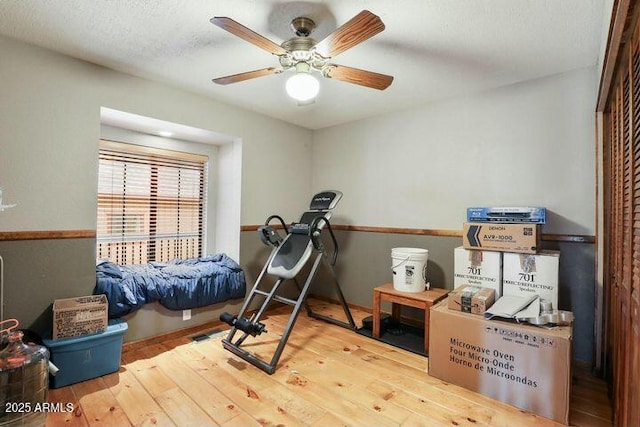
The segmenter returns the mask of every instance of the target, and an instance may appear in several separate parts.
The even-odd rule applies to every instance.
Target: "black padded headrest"
[[[309,210],[323,211],[330,210],[334,209],[338,202],[342,197],[342,192],[335,190],[328,190],[316,194],[312,199]]]

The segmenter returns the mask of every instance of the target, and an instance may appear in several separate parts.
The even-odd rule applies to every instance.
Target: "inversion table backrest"
[[[299,223],[295,224],[278,248],[267,269],[267,273],[283,279],[290,279],[296,276],[308,261],[313,251],[313,247],[309,233],[309,229],[313,221],[318,217],[323,217],[328,220],[331,216],[331,212],[325,211],[311,211],[303,213]],[[322,228],[324,224],[322,221],[318,228]]]

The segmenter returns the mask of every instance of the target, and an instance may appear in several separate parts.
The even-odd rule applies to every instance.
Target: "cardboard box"
[[[468,249],[483,249],[487,250],[523,253],[537,253],[540,241],[540,232],[539,225],[535,224],[477,223],[464,223],[463,230],[463,246]]]
[[[517,296],[537,294],[541,298],[551,302],[553,309],[558,309],[558,293],[559,267],[560,251],[544,250],[537,254],[525,254],[505,253],[503,259],[503,294]]]
[[[484,287],[494,289],[496,295],[496,299],[502,295],[502,253],[493,251],[469,250],[462,247],[454,248],[454,289],[464,285],[470,285]]]
[[[53,340],[84,335],[104,332],[107,328],[108,314],[108,302],[105,295],[94,295],[90,296],[55,300],[53,304],[53,329],[52,336]]]
[[[463,286],[453,290],[448,296],[448,308],[450,309],[474,314],[483,315],[486,310],[491,307],[495,300],[495,292],[493,289],[474,286]]]
[[[57,340],[43,339],[44,345],[50,349],[51,360],[59,370],[56,375],[50,377],[50,388],[57,388],[105,375],[119,370],[124,333],[128,330],[128,324],[120,319],[109,321],[107,330],[100,334]]]
[[[572,326],[560,327],[549,330],[527,325],[485,319],[481,317],[448,309],[446,303],[440,303],[430,309],[429,375],[561,423],[568,424],[571,377]]]

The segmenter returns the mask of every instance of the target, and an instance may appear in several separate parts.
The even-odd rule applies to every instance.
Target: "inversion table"
[[[231,326],[228,336],[222,340],[223,347],[269,374],[273,374],[302,306],[310,317],[320,319],[347,328],[355,329],[356,326],[339,284],[333,267],[338,256],[338,245],[330,224],[331,212],[343,195],[338,191],[323,191],[313,197],[308,211],[304,213],[299,221],[287,227],[284,220],[278,215],[271,215],[258,230],[262,242],[273,247],[269,257],[237,316],[226,313],[221,314],[220,319]],[[294,306],[290,315],[274,354],[269,362],[240,347],[249,336],[255,336],[267,331],[265,325],[259,321],[272,301]],[[313,312],[306,300],[311,285],[320,263],[325,264],[331,275],[338,299],[344,310],[347,321],[339,320]],[[277,294],[278,289],[283,282],[290,279],[294,281],[299,292],[298,298],[294,300]],[[333,244],[333,253],[329,262],[321,238],[321,233],[326,226]],[[302,288],[295,277],[315,255],[311,269]],[[265,274],[277,278],[269,292],[258,288]],[[277,230],[269,224],[274,219],[279,220],[287,235],[283,240]],[[247,318],[247,313],[250,308],[254,298],[263,298],[262,305]],[[239,331],[243,333],[236,338]]]

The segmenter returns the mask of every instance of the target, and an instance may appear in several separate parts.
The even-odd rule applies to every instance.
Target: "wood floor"
[[[427,359],[356,334],[352,331],[309,318],[303,313],[299,317],[275,374],[268,375],[223,349],[220,340],[226,335],[214,333],[212,338],[197,342],[186,336],[153,344],[123,352],[122,366],[119,372],[59,389],[50,390],[50,401],[74,404],[75,412],[48,413],[47,426],[127,426],[131,425],[184,426],[344,426],[554,426],[559,424],[429,376],[426,372]],[[604,382],[576,368],[572,388],[570,421],[573,426],[610,426],[611,412]],[[291,309],[287,307],[272,311],[264,321],[269,332],[252,341],[248,340],[242,346],[269,360]],[[313,300],[314,310],[339,317],[342,309],[330,303]],[[356,322],[370,314],[360,311],[353,311]]]

